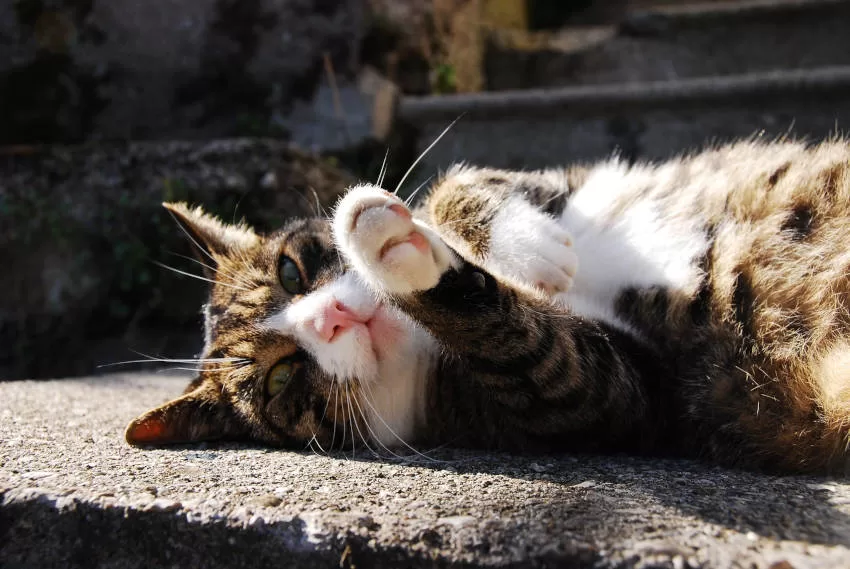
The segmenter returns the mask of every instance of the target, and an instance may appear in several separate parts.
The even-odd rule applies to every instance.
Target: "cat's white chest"
[[[625,289],[661,286],[672,290],[693,291],[701,277],[698,261],[708,247],[707,238],[698,220],[672,217],[664,212],[659,202],[649,197],[628,200],[624,206],[623,195],[631,190],[629,183],[646,183],[645,179],[631,180],[626,169],[615,163],[596,169],[568,202],[559,221],[573,235],[573,248],[579,259],[579,269],[572,289],[562,297],[577,313],[610,320],[616,300]]]

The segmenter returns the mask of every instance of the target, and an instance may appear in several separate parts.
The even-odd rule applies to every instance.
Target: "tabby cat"
[[[850,452],[850,144],[840,139],[818,144],[744,141],[658,164],[626,164],[615,159],[588,166],[524,173],[458,165],[447,172],[415,211],[393,194],[369,183],[349,188],[331,218],[297,219],[272,234],[261,235],[244,225],[230,225],[184,204],[166,204],[202,252],[214,283],[206,309],[206,341],[200,374],[180,397],[135,419],[125,433],[130,444],[159,444],[223,438],[247,438],[286,447],[389,449],[410,444],[419,449],[445,444],[519,451],[617,451],[702,457],[722,464],[796,472],[848,472]]]

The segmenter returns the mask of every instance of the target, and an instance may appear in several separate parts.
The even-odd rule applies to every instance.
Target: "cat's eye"
[[[301,364],[290,359],[285,359],[274,365],[270,370],[266,378],[266,391],[268,396],[272,397],[282,392],[295,376]]]
[[[285,291],[291,294],[301,294],[303,291],[303,285],[300,272],[297,266],[293,260],[286,256],[282,256],[279,263],[279,280]]]

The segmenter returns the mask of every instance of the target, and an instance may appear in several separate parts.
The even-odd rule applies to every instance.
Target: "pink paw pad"
[[[429,253],[430,245],[426,238],[421,233],[414,231],[402,238],[389,240],[384,244],[379,253],[379,259],[383,260],[387,255],[397,247],[404,245],[411,245],[422,254]]]
[[[397,214],[401,217],[408,220],[412,218],[412,215],[408,209],[404,206],[400,204],[391,204],[388,209],[389,209]]]

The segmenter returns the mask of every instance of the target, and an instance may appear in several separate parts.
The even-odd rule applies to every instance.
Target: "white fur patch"
[[[427,391],[429,382],[438,353],[438,347],[432,336],[422,328],[414,325],[409,330],[409,336],[396,347],[393,358],[379,366],[379,380],[364,383],[363,388],[370,425],[370,433],[378,441],[388,447],[397,447],[412,442],[417,426],[425,424]]]
[[[551,294],[568,291],[571,287],[578,268],[578,258],[571,248],[572,240],[570,233],[550,217],[543,213],[520,197],[513,197],[505,202],[491,223],[489,249],[484,263],[487,268],[498,275],[539,287]]]
[[[817,359],[812,379],[817,398],[828,421],[845,420],[850,412],[850,362],[850,344],[843,342],[831,347]]]
[[[605,320],[612,324],[622,326],[614,317],[614,303],[624,288],[660,286],[691,292],[696,286],[701,276],[696,261],[707,249],[708,241],[697,220],[662,218],[658,205],[651,197],[635,200],[617,213],[618,200],[640,189],[640,185],[652,182],[640,169],[632,169],[616,162],[609,162],[594,169],[587,180],[570,199],[561,215],[560,222],[573,235],[573,247],[581,263],[581,269],[575,276],[572,289],[563,299],[576,313]]]
[[[386,446],[399,446],[402,440],[408,441],[418,425],[424,423],[425,395],[429,373],[437,352],[435,342],[427,332],[399,312],[387,307],[382,307],[398,327],[399,333],[394,336],[392,348],[378,355],[365,330],[351,329],[341,334],[331,342],[324,341],[316,329],[316,322],[327,303],[340,302],[357,314],[372,315],[378,308],[379,302],[355,273],[348,272],[335,281],[305,296],[269,318],[263,323],[264,327],[295,338],[297,343],[311,354],[321,368],[338,382],[360,381],[362,388],[359,406],[369,419],[368,434]]]

